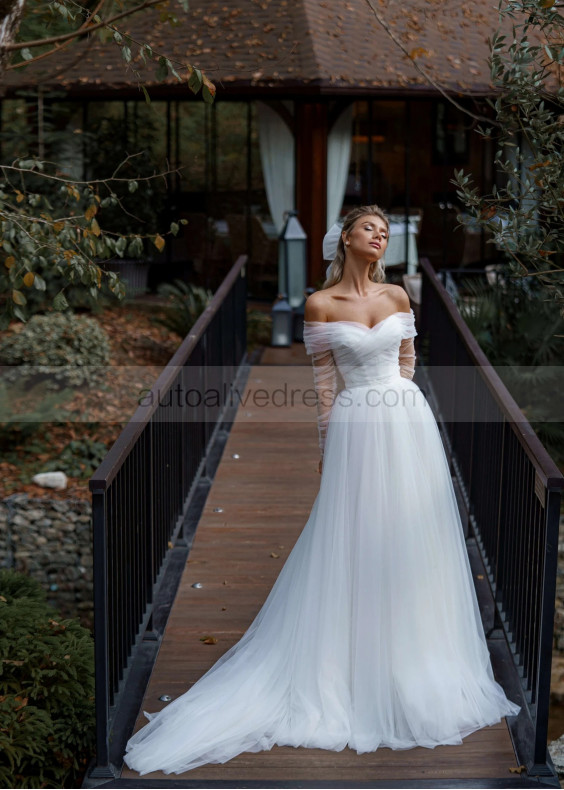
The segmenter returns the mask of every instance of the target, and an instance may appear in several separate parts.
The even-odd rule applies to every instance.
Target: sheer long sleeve
[[[417,334],[415,327],[414,314],[412,309],[409,313],[401,313],[400,318],[402,325],[402,338],[399,351],[399,358],[400,372],[401,376],[410,379],[414,377],[416,356],[415,352],[414,339]]]
[[[400,373],[402,377],[412,379],[415,371],[415,364],[416,356],[413,338],[406,338],[401,341],[399,352]]]
[[[319,443],[320,452],[323,457],[328,425],[331,411],[336,395],[337,382],[336,369],[331,350],[312,354],[312,359],[314,386],[316,394],[317,416]]]
[[[317,420],[320,452],[323,457],[331,410],[336,396],[338,385],[337,369],[332,351],[332,325],[325,322],[305,321],[304,326],[304,342],[307,352],[312,358],[313,377],[316,396]]]

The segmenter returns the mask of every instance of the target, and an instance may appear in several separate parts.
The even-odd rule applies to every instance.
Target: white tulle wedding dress
[[[347,746],[361,753],[384,747],[403,749],[461,743],[467,734],[520,711],[494,679],[449,470],[435,419],[418,386],[413,381],[415,327],[413,313],[397,312],[372,327],[350,321],[306,322],[304,340],[313,360],[315,385],[319,396],[319,430],[324,459],[320,488],[309,518],[263,606],[243,637],[188,691],[157,714],[144,714],[151,720],[128,741],[125,762],[139,773],[158,771],[181,773],[208,763],[224,763],[243,751],[256,752],[280,745],[340,750]],[[346,387],[336,394],[338,370]]]

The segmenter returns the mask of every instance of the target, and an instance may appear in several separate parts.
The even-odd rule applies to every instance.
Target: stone
[[[27,494],[14,494],[3,500],[11,505],[26,505],[29,498]]]
[[[26,511],[26,516],[29,522],[36,522],[41,519],[42,519],[44,515],[44,511],[40,509],[36,508],[31,508]]]
[[[56,471],[52,472],[48,472],[36,474],[32,479],[35,484],[44,487],[56,489],[65,489],[68,483],[68,479],[65,473],[61,471]]]

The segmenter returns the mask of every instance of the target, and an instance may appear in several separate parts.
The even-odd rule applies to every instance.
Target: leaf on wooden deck
[[[525,765],[521,765],[518,767],[510,767],[509,770],[510,772],[515,773],[521,774],[522,772],[527,770]]]
[[[205,644],[210,645],[216,644],[218,642],[218,638],[210,635],[208,635],[201,638],[199,640]]]

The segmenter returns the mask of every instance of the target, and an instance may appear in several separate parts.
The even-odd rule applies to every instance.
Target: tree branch
[[[117,172],[127,163],[132,159],[142,155],[143,151],[135,154],[128,154],[124,160],[120,163],[110,178],[87,180],[75,180],[59,176],[52,175],[33,168],[22,168],[11,165],[4,165],[0,164],[0,172],[11,171],[20,174],[22,177],[27,174],[32,174],[39,177],[76,186],[86,185],[86,186],[99,184],[106,185],[112,182],[148,181],[174,174],[180,174],[181,168],[171,169],[148,176],[116,177]],[[25,191],[25,184],[21,189]]]
[[[7,45],[4,49],[6,52],[13,51],[18,51],[22,49],[53,44],[60,42],[68,41],[112,24],[118,20],[132,15],[147,8],[163,3],[165,0],[144,0],[146,1],[129,10],[113,16],[108,19],[92,25],[83,25],[75,31],[57,36],[29,41],[12,43]]]
[[[372,0],[365,0],[372,12],[378,23],[396,45],[412,63],[417,71],[423,76],[425,80],[435,88],[446,100],[459,109],[476,120],[496,125],[496,121],[491,118],[473,113],[472,111],[458,103],[451,94],[450,94],[426,72],[421,68],[417,62],[416,58],[411,57],[410,53],[404,45],[394,33],[375,7]]]

